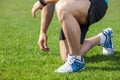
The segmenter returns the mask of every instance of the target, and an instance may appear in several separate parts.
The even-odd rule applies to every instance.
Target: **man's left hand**
[[[35,19],[36,15],[36,12],[39,8],[41,10],[43,7],[42,3],[41,5],[39,1],[38,1],[36,2],[35,2],[32,8],[32,15]]]

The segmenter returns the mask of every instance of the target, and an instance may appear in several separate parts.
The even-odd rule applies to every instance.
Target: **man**
[[[51,21],[54,9],[54,4],[56,4],[56,9],[59,21],[60,21],[62,27],[61,31],[60,40],[60,46],[61,56],[62,58],[65,62],[65,64],[63,65],[54,72],[63,73],[67,73],[79,71],[83,70],[85,67],[85,65],[83,55],[88,52],[91,48],[97,45],[99,45],[103,47],[103,53],[106,54],[111,54],[114,52],[114,48],[112,42],[113,32],[111,28],[108,28],[102,31],[102,32],[95,36],[87,39],[85,39],[86,34],[90,25],[100,20],[105,14],[107,9],[108,3],[108,1],[106,0],[39,0],[33,5],[32,12],[32,16],[35,17],[35,13],[38,9],[42,9],[42,18],[41,25],[40,36],[38,42],[39,47],[44,51],[48,51],[49,49],[47,45],[47,37],[46,33],[49,25]]]

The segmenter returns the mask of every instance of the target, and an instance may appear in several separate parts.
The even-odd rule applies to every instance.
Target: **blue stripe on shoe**
[[[104,32],[103,30],[103,34],[107,37],[106,38],[104,45],[106,48],[112,48],[112,41],[111,40],[112,36],[110,31],[108,32]]]
[[[108,48],[112,48],[111,36],[111,35],[110,31],[108,34],[109,40],[106,44],[107,49]]]
[[[81,62],[75,62],[77,61],[74,62],[71,64],[73,71],[74,72],[84,69],[85,65],[84,62],[80,63]]]

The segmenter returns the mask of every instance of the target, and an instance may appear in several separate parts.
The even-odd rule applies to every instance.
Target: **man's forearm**
[[[43,0],[45,4],[50,4],[55,3],[60,0]]]
[[[47,5],[42,9],[41,14],[41,26],[40,33],[46,33],[48,28],[53,16],[54,8],[54,4],[48,4],[50,5]]]

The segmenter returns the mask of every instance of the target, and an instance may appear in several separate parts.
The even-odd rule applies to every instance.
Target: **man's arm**
[[[46,4],[50,4],[55,3],[60,0],[44,0],[42,1]]]
[[[43,4],[43,3],[46,4],[54,4],[59,0],[42,0],[42,3],[39,1],[35,2],[32,8],[32,16],[35,17],[36,11],[43,8],[44,7],[45,7]]]
[[[42,33],[46,33],[47,30],[52,19],[54,11],[54,4],[50,4],[46,6],[41,10],[41,28],[40,32]]]
[[[32,8],[32,15],[35,19],[35,14],[37,10],[41,10],[42,9],[41,17],[42,15],[41,23],[41,27],[40,34],[38,42],[38,44],[41,50],[42,49],[44,51],[48,51],[49,49],[47,45],[47,35],[46,34],[47,30],[52,18],[54,10],[54,3],[55,3],[59,0],[44,0],[46,1],[42,0],[40,1],[40,0],[36,2],[35,2]],[[50,4],[45,6],[44,5],[44,4]],[[42,1],[42,4],[41,2]]]
[[[48,28],[53,16],[54,8],[54,4],[48,4],[50,5],[46,5],[41,11],[41,23],[40,34],[38,42],[39,47],[44,51],[48,51],[49,49],[47,45],[47,37],[46,33]]]

